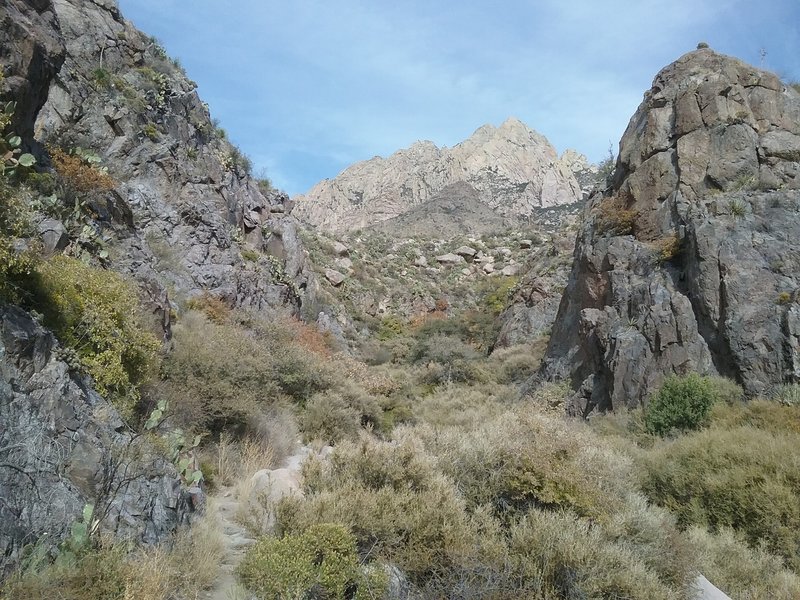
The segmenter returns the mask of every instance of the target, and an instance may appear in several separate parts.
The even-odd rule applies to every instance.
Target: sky
[[[497,125],[513,115],[547,137],[560,153],[572,147],[596,162],[608,156],[610,144],[616,152],[621,135],[657,72],[703,40],[713,49],[774,71],[789,80],[800,80],[800,0],[331,0],[118,0],[124,15],[143,31],[158,38],[171,56],[178,58],[230,138],[252,159],[255,173],[269,177],[274,185],[292,194],[303,193],[320,180],[333,177],[354,162],[387,155],[418,140],[430,140],[440,146],[454,146],[486,122]]]

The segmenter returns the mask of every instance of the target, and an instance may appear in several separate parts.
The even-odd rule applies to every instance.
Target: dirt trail
[[[223,555],[219,576],[214,586],[202,596],[200,600],[248,600],[248,595],[236,582],[235,570],[241,561],[248,547],[255,542],[246,529],[235,520],[242,500],[237,498],[234,486],[227,486],[222,488],[210,498],[209,507],[217,512],[224,545]],[[283,467],[277,471],[288,471],[299,480],[301,465],[310,453],[309,448],[301,447],[297,452],[286,460]]]

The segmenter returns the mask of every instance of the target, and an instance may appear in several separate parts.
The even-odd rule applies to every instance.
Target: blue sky
[[[485,123],[498,124],[513,115],[546,136],[560,152],[573,147],[597,162],[607,154],[610,141],[616,149],[620,136],[657,71],[704,40],[716,50],[768,68],[789,79],[800,80],[800,0],[492,0],[282,0],[118,0],[124,15],[147,33],[160,39],[170,55],[179,59],[233,142],[252,158],[257,172],[263,169],[276,185],[293,194],[304,192],[320,179],[333,177],[353,162],[391,153],[422,138],[451,147]]]

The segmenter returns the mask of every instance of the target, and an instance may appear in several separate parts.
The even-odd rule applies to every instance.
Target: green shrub
[[[800,437],[795,433],[761,430],[745,426],[724,430],[714,428],[686,435],[670,442],[663,442],[645,454],[641,467],[641,488],[650,499],[675,513],[681,526],[697,525],[713,531],[729,528],[736,529],[753,548],[763,543],[770,551],[782,557],[795,569],[800,568],[800,468]]]
[[[684,377],[672,376],[667,378],[657,392],[650,400],[646,408],[645,421],[647,429],[650,433],[664,436],[673,431],[686,431],[695,430],[706,425],[709,421],[710,411],[716,397],[711,381],[707,378],[701,377],[694,373]]]
[[[800,598],[800,576],[786,569],[781,558],[771,554],[763,547],[751,548],[733,531],[726,528],[713,535],[709,534],[703,527],[692,527],[688,532],[688,538],[697,555],[697,567],[712,583],[731,597],[740,600],[758,600],[765,598],[776,600],[788,600]]]
[[[329,444],[335,443],[341,440],[355,437],[362,426],[366,426],[380,430],[383,424],[383,410],[377,399],[353,382],[347,380],[335,389],[315,394],[307,403],[300,419],[300,426],[307,440],[317,439]]]
[[[427,368],[423,376],[423,381],[430,384],[437,385],[442,383],[475,381],[482,379],[482,373],[476,361],[481,355],[474,348],[456,336],[436,334],[429,337],[419,337],[411,355],[412,362],[425,364]]]
[[[318,524],[310,527],[302,533],[277,539],[268,537],[260,540],[248,551],[237,570],[238,574],[245,586],[263,600],[315,597],[321,597],[340,600],[347,598],[362,599],[382,597],[387,587],[387,577],[381,568],[368,570],[360,566],[353,536],[346,528],[335,524]]]
[[[24,250],[17,248],[17,240],[32,234],[29,211],[17,192],[10,187],[1,172],[0,175],[0,300],[13,301],[20,301],[25,283],[32,273],[37,263],[37,254],[30,249]]]
[[[156,364],[160,343],[154,335],[145,329],[139,316],[140,310],[136,289],[117,273],[90,266],[78,260],[64,256],[57,256],[39,265],[34,283],[34,308],[43,314],[46,326],[53,330],[62,343],[76,351],[84,368],[92,376],[97,390],[114,402],[125,416],[130,417],[139,397],[139,387],[151,375]]]

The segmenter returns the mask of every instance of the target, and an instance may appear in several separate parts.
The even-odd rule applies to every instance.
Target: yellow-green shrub
[[[155,336],[144,328],[138,316],[140,312],[137,294],[133,286],[117,273],[87,265],[78,260],[64,256],[57,256],[39,264],[36,273],[34,306],[45,318],[45,324],[54,331],[62,343],[76,351],[84,368],[93,377],[98,392],[109,397],[125,415],[129,416],[139,398],[139,385],[145,381],[155,364],[160,345]]]
[[[261,539],[246,554],[237,571],[243,583],[262,600],[271,600],[279,598],[301,598],[321,595],[332,600],[380,598],[384,594],[387,584],[385,573],[379,569],[366,570],[360,566],[354,538],[345,527],[334,524],[318,524],[310,527],[301,534],[288,535],[280,539],[268,537]]]
[[[763,544],[772,552],[781,556],[796,569],[800,568],[800,438],[797,434],[755,429],[751,427],[734,427],[727,430],[713,428],[681,437],[671,442],[659,444],[646,454],[641,466],[641,488],[648,497],[676,514],[681,526],[699,525],[715,532],[725,527],[735,529],[754,547]]]
[[[174,349],[164,360],[161,372],[163,380],[159,392],[169,398],[171,408],[186,427],[218,433],[227,428],[242,430],[258,420],[259,415],[283,399],[292,399],[296,405],[303,405],[315,394],[329,389],[340,383],[330,361],[297,342],[295,325],[279,321],[271,322],[257,317],[234,312],[226,316],[224,323],[217,323],[204,314],[192,311],[186,314],[173,328]]]
[[[289,534],[301,533],[313,525],[323,523],[339,523],[354,533],[361,553],[369,552],[399,566],[411,579],[422,580],[434,572],[446,570],[478,544],[478,533],[471,530],[464,504],[458,497],[452,484],[436,472],[430,460],[414,440],[401,440],[397,443],[380,442],[365,436],[358,442],[345,442],[336,447],[329,464],[313,462],[306,466],[304,484],[305,498],[285,498],[278,504],[277,517],[279,528]]]
[[[17,193],[9,185],[0,171],[0,299],[15,301],[20,300],[20,293],[25,281],[31,274],[36,264],[36,255],[30,251],[19,251],[15,246],[15,241],[32,233],[27,209]]]

